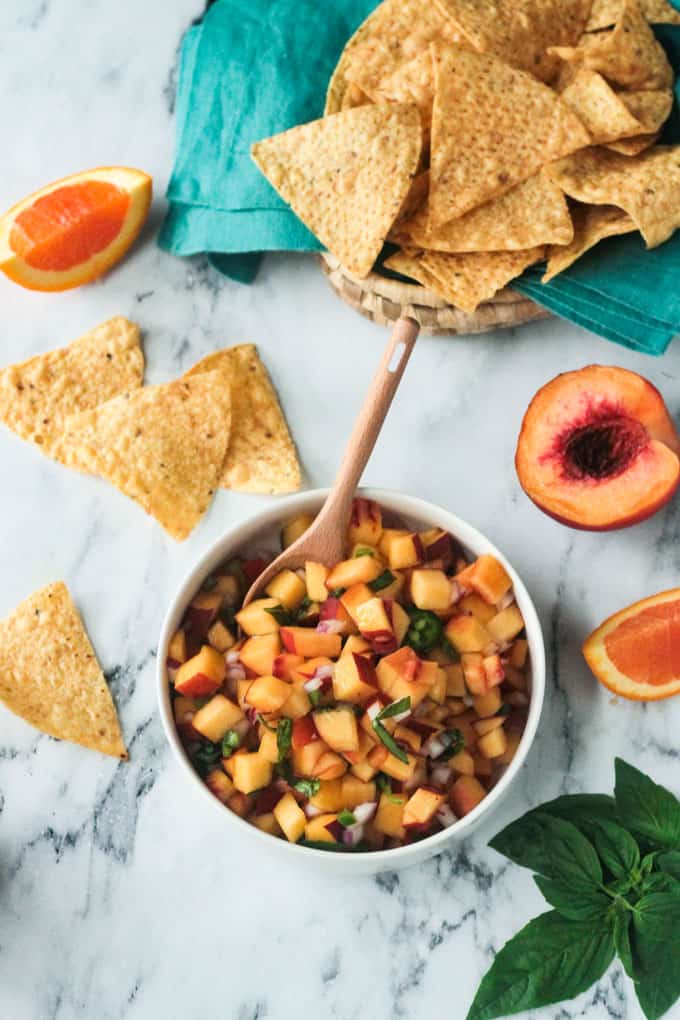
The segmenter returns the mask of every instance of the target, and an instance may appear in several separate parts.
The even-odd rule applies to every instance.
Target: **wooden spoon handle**
[[[341,465],[328,498],[320,515],[348,520],[355,491],[375,445],[417,339],[421,327],[414,319],[402,318],[397,321],[350,437]]]

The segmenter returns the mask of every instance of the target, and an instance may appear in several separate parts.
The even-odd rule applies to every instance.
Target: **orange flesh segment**
[[[78,184],[61,187],[40,198],[31,206],[19,213],[12,227],[10,238],[11,248],[32,268],[48,271],[63,271],[86,262],[94,255],[108,247],[121,231],[131,200],[126,192],[111,183],[91,179]]]
[[[636,615],[625,620],[605,638],[605,648],[610,660],[618,670],[634,682],[659,686],[664,685],[680,677],[680,599],[641,609]]]

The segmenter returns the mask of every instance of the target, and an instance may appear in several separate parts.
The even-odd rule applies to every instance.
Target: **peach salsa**
[[[497,558],[485,554],[470,564],[452,534],[438,528],[422,531],[384,526],[381,508],[373,501],[356,498],[347,537],[347,559],[331,565],[309,561],[300,571],[284,570],[269,582],[261,597],[240,609],[245,593],[270,559],[269,553],[233,558],[208,578],[190,604],[168,650],[167,669],[177,729],[189,758],[209,789],[226,806],[264,832],[302,845],[333,850],[381,850],[404,845],[447,828],[481,802],[515,755],[525,725],[529,701],[528,650],[522,615],[514,599],[511,579]],[[280,538],[285,548],[310,525],[312,518],[304,514],[285,524]]]

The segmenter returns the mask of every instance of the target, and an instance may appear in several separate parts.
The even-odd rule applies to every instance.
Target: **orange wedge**
[[[603,685],[618,695],[634,700],[650,701],[664,699],[680,693],[680,589],[672,589],[637,602],[610,617],[588,637],[583,646],[583,653],[593,673]]]
[[[15,282],[28,289],[43,291],[63,291],[97,279],[122,258],[137,237],[147,217],[152,193],[152,179],[140,170],[121,167],[102,167],[64,178],[32,194],[9,210],[0,220],[0,270]]]

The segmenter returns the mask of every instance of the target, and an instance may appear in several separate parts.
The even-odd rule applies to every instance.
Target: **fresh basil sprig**
[[[535,871],[534,880],[553,910],[534,919],[500,950],[479,988],[466,1020],[492,1020],[575,997],[601,978],[616,955],[633,981],[640,1005],[648,1020],[659,1020],[680,997],[680,802],[670,792],[621,759],[616,759],[615,796],[581,795],[560,797],[531,811],[499,833],[489,845],[519,865]]]

